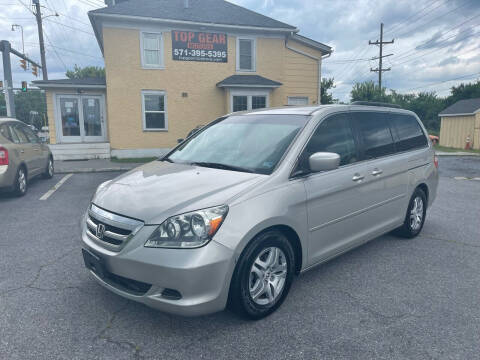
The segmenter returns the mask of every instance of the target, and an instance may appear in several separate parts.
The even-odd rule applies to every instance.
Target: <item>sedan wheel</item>
[[[16,191],[15,191],[17,195],[22,196],[26,193],[27,189],[27,179],[25,171],[23,168],[20,168],[17,173],[15,188]]]

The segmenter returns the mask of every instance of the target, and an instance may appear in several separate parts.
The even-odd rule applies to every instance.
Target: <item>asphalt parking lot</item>
[[[402,240],[389,235],[380,237],[297,278],[286,301],[278,311],[266,319],[255,322],[245,321],[228,312],[197,318],[183,318],[164,314],[111,293],[96,283],[84,268],[79,242],[81,218],[97,185],[119,173],[74,174],[46,200],[38,200],[65,175],[56,175],[52,180],[34,180],[27,195],[21,199],[0,194],[0,359],[128,359],[145,358],[168,359],[374,359],[480,359],[480,179],[480,157],[442,157],[440,161],[441,175],[438,198],[429,212],[422,235],[413,240]]]

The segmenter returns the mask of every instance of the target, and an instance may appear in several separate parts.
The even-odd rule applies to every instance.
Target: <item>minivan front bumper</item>
[[[203,247],[194,249],[181,249],[147,248],[143,246],[147,239],[154,230],[155,226],[145,226],[118,252],[106,249],[93,240],[83,225],[82,238],[83,248],[102,260],[104,273],[92,270],[90,272],[96,281],[106,288],[121,296],[147,305],[165,312],[186,316],[198,316],[223,310],[227,303],[230,280],[234,266],[234,254],[232,250],[213,240]],[[171,294],[180,294],[180,298]]]

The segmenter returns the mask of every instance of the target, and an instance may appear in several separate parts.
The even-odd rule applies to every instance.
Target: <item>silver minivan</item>
[[[0,118],[0,190],[6,189],[13,192],[19,196],[23,196],[27,191],[30,180],[34,177],[40,175],[46,178],[52,178],[54,174],[54,162],[53,157],[48,145],[42,142],[40,139],[29,126],[22,122],[12,118]]]
[[[438,162],[421,121],[412,112],[390,107],[352,104],[308,107],[289,107],[231,114],[217,119],[183,142],[162,158],[133,170],[99,186],[84,217],[82,233],[83,258],[86,266],[101,285],[124,297],[167,312],[183,315],[197,315],[220,311],[227,306],[246,317],[258,319],[270,314],[282,304],[295,276],[387,232],[393,231],[403,237],[412,238],[418,235],[424,224],[427,210],[436,197],[438,178]]]

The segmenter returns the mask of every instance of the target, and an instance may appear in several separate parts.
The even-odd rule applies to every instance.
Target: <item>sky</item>
[[[347,102],[352,85],[356,82],[378,79],[378,74],[369,70],[378,66],[378,60],[370,60],[380,53],[377,45],[368,45],[369,40],[375,41],[379,39],[380,23],[384,22],[384,41],[394,40],[394,44],[384,45],[384,55],[394,54],[384,59],[384,66],[392,70],[383,73],[383,86],[401,93],[411,92],[434,91],[441,96],[448,95],[450,87],[459,83],[480,79],[480,0],[230,0],[232,2],[297,27],[302,35],[331,46],[334,50],[332,56],[322,62],[322,76],[335,79],[334,98]],[[88,19],[87,11],[104,6],[102,0],[41,0],[43,9],[46,43],[47,65],[50,79],[64,78],[66,69],[72,69],[75,64],[82,66],[92,65],[103,66],[103,59]],[[21,32],[18,27],[12,32],[12,24],[23,25],[25,52],[32,58],[40,62],[36,21],[30,10],[31,0],[0,0],[0,39],[8,39],[17,50],[22,49]],[[22,80],[30,81],[35,79],[30,72],[25,72],[20,68],[18,60],[12,57],[12,67],[14,71],[14,86],[19,86]]]

